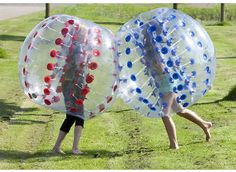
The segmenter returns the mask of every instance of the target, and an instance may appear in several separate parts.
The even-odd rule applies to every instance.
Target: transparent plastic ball
[[[34,102],[40,105],[72,115],[77,116],[83,119],[88,119],[95,116],[106,109],[113,103],[116,96],[118,84],[118,59],[115,47],[115,38],[112,32],[107,29],[88,21],[71,16],[65,15],[55,15],[44,20],[37,25],[29,34],[26,38],[22,46],[19,58],[19,79],[25,94]]]
[[[195,20],[189,16],[177,10],[166,8],[159,8],[154,10],[142,13],[137,16],[123,25],[119,31],[117,36],[118,40],[118,51],[120,62],[121,71],[120,76],[120,87],[119,95],[136,110],[145,116],[154,117],[160,117],[170,115],[172,111],[179,112],[193,104],[203,97],[211,87],[214,79],[216,65],[215,50],[212,42],[209,36],[202,26]]]

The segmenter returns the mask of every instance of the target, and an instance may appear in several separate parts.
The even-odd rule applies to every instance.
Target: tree
[[[220,21],[223,23],[225,19],[225,7],[224,3],[221,3],[221,16]]]
[[[173,3],[173,9],[177,9],[176,10],[178,9],[178,4],[177,3]]]
[[[45,18],[48,18],[50,15],[50,5],[51,4],[47,3],[45,5]]]

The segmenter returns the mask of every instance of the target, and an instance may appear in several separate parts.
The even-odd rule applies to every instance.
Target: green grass
[[[0,48],[0,59],[5,58],[7,58],[8,54],[7,53],[4,49]]]
[[[44,13],[37,13],[4,21],[0,21],[0,44],[1,48],[7,51],[8,58],[0,58],[0,138],[0,169],[236,169],[236,149],[235,145],[236,139],[235,133],[236,129],[236,105],[235,101],[236,67],[236,26],[205,26],[211,37],[216,48],[217,60],[217,71],[213,89],[199,102],[190,108],[198,113],[205,119],[211,120],[214,124],[212,131],[212,139],[208,144],[204,140],[204,134],[198,127],[187,121],[177,116],[173,116],[177,127],[177,133],[180,146],[180,150],[176,151],[168,150],[168,139],[163,125],[161,119],[155,119],[145,118],[129,108],[124,102],[118,99],[111,109],[100,116],[86,122],[83,136],[81,140],[80,147],[82,151],[87,152],[85,156],[74,156],[70,155],[73,137],[73,129],[69,134],[64,142],[62,147],[68,154],[64,156],[54,156],[50,151],[56,139],[60,125],[64,118],[64,114],[40,107],[30,102],[23,94],[18,81],[17,68],[17,59],[20,50],[20,46],[28,32],[43,18]],[[53,14],[60,13],[66,13],[97,22],[107,27],[116,32],[122,24],[138,13],[152,9],[160,5],[86,5],[82,5],[59,8],[52,11]],[[187,5],[186,8],[192,8]],[[168,4],[164,6],[172,6]]]

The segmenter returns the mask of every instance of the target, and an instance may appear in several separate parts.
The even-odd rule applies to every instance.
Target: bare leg
[[[167,116],[163,117],[162,118],[163,122],[165,126],[168,136],[170,144],[170,148],[173,149],[178,149],[179,147],[177,141],[176,130],[175,125],[172,118],[173,117]]]
[[[78,148],[79,141],[82,133],[82,128],[83,130],[82,126],[78,125],[76,125],[74,129],[74,139],[73,143],[72,152],[74,154],[83,154],[83,152],[81,152]]]
[[[57,140],[54,146],[52,151],[55,153],[60,154],[65,154],[61,149],[60,147],[62,142],[64,139],[67,133],[63,131],[60,130]]]
[[[174,94],[170,93],[166,93],[163,98],[163,100],[167,103],[167,107],[163,110],[165,116],[161,118],[163,119],[162,120],[165,126],[168,136],[170,144],[170,148],[173,149],[177,149],[179,148],[177,140],[176,129],[174,122],[171,116],[170,117],[170,112],[174,97]]]
[[[200,117],[194,112],[188,109],[185,109],[181,112],[176,113],[180,116],[185,118],[191,121],[196,124],[202,128],[206,136],[206,141],[209,141],[211,137],[210,132],[210,128],[212,127],[212,123],[210,122],[208,122],[204,120]]]

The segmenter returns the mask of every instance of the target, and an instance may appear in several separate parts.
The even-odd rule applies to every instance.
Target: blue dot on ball
[[[197,85],[196,82],[193,82],[192,84],[192,88],[196,88]]]
[[[176,50],[174,48],[172,51],[171,49],[171,54],[174,56],[176,56]]]
[[[167,41],[167,45],[170,46],[171,46],[172,42],[172,40],[170,39],[168,40]]]
[[[181,24],[181,26],[185,27],[186,25],[187,24],[183,21]]]
[[[177,80],[179,78],[179,74],[177,73],[175,73],[172,75],[173,79]]]
[[[148,99],[143,99],[143,103],[147,104],[149,102]]]
[[[154,107],[149,108],[153,111],[156,111],[156,108]]]
[[[162,104],[163,108],[166,108],[168,106],[167,102],[163,102]]]
[[[139,88],[136,88],[136,92],[139,94],[143,93],[141,92],[143,91]]]
[[[211,71],[209,66],[207,66],[206,69],[205,69],[208,74],[211,74]]]
[[[184,87],[182,86],[184,85],[180,84],[177,86],[178,91],[182,91]]]
[[[182,94],[180,97],[181,100],[187,99],[185,98],[187,97],[186,94]]]
[[[152,32],[156,31],[156,27],[157,26],[153,25],[149,27],[149,31]]]
[[[137,39],[139,38],[139,34],[138,33],[134,33],[134,38]]]
[[[161,50],[162,55],[163,54],[167,54],[168,52],[168,48],[167,47],[163,47]]]
[[[139,97],[138,99],[141,103],[142,102],[144,98],[143,97]]]
[[[161,42],[163,41],[162,36],[157,36],[155,39],[156,41],[160,43]]]
[[[208,58],[206,54],[203,54],[203,60],[207,60],[207,58]]]
[[[160,92],[159,95],[160,98],[163,98],[164,96],[164,94]]]
[[[189,32],[189,33],[191,37],[194,37],[195,35],[196,34],[192,31]]]
[[[197,73],[195,72],[197,71],[192,71],[191,73],[193,74],[191,75],[195,77]]]
[[[208,77],[205,81],[205,84],[208,85],[209,84],[209,80]]]
[[[173,67],[173,61],[172,60],[168,60],[167,63],[168,68],[169,67]]]
[[[125,52],[128,56],[131,52],[131,49],[130,48],[126,48]]]
[[[175,87],[173,87],[173,92],[176,93],[177,93],[177,88]]]
[[[192,65],[196,62],[195,61],[192,57],[190,60],[190,64]]]
[[[202,47],[202,44],[199,40],[197,44],[199,47]]]
[[[127,35],[125,39],[127,43],[128,42],[131,40],[131,35]]]
[[[141,22],[140,21],[139,26],[141,26],[145,23]]]
[[[179,97],[177,97],[176,100],[177,103],[180,103],[181,101]]]
[[[130,78],[131,78],[132,81],[136,81],[136,76],[132,74]]]
[[[127,63],[127,67],[130,68],[132,68],[132,64],[133,65],[131,61],[128,61]]]
[[[190,104],[187,102],[183,104],[183,107],[186,107]]]
[[[176,67],[177,66],[180,66],[181,63],[179,59],[178,58],[175,62]]]

